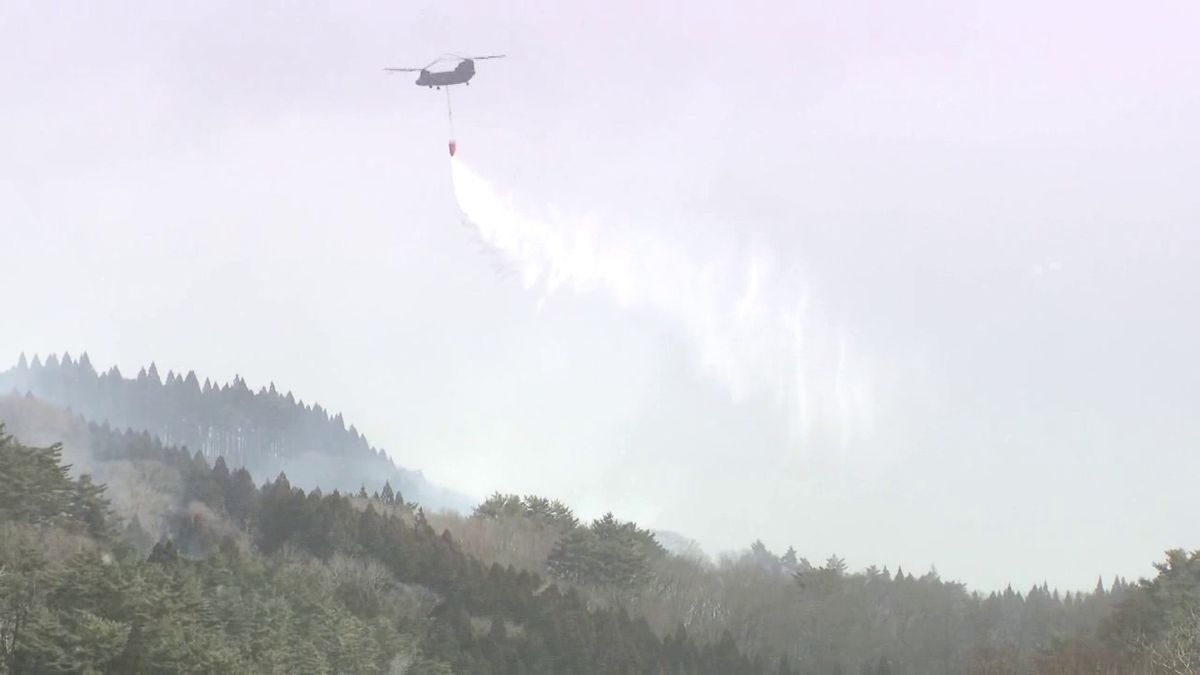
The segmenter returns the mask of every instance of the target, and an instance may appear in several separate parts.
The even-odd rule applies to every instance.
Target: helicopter
[[[388,72],[419,72],[415,85],[439,89],[444,86],[448,87],[457,84],[468,84],[475,73],[475,61],[489,59],[504,58],[504,54],[469,57],[465,57],[452,54],[445,54],[424,67],[418,68],[384,68]],[[431,71],[432,67],[448,58],[459,59],[453,70]]]

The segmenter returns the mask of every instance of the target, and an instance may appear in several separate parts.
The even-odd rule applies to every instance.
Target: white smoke
[[[721,254],[697,254],[654,234],[649,228],[630,228],[606,223],[603,227],[589,217],[567,217],[552,211],[542,218],[525,215],[457,157],[451,160],[454,188],[460,209],[485,243],[516,267],[527,290],[541,290],[541,300],[567,286],[577,293],[604,292],[624,308],[650,310],[675,322],[691,337],[699,370],[722,383],[736,402],[761,393],[786,410],[794,432],[805,439],[821,433],[845,447],[870,432],[872,403],[869,374],[862,359],[854,354],[849,334],[823,317],[811,301],[797,268],[783,265],[768,251],[761,248],[724,246]]]

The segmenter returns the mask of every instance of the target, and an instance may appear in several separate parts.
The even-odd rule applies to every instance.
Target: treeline
[[[118,528],[99,492],[85,490],[88,481],[69,479],[58,448],[28,448],[0,434],[0,474],[21,485],[22,494],[90,494],[104,517],[95,530],[96,509],[72,510],[65,501],[44,501],[34,508],[8,499],[0,504],[4,536],[0,542],[0,635],[5,673],[52,672],[384,672],[408,663],[412,672],[497,673],[790,673],[791,669],[753,662],[739,653],[731,637],[701,647],[683,632],[660,640],[645,621],[619,608],[590,609],[580,595],[524,570],[485,564],[464,553],[449,533],[437,534],[419,509],[409,519],[373,501],[294,488],[284,476],[257,488],[244,468],[231,471],[220,457],[210,469],[202,456],[164,448],[158,460],[172,464],[185,478],[179,504],[190,504],[172,515],[172,539],[159,540],[143,559],[137,547],[146,538],[133,523]]]
[[[470,514],[428,513],[389,482],[369,491],[361,480],[349,492],[298,489],[284,474],[260,486],[245,467],[166,445],[146,431],[115,430],[25,397],[0,397],[0,420],[39,438],[66,437],[76,470],[67,470],[61,446],[31,447],[0,436],[0,672],[120,672],[791,673],[844,675],[1162,673],[1200,672],[1200,553],[1169,552],[1155,578],[1132,584],[1118,578],[1087,593],[1061,593],[1045,586],[980,594],[930,571],[922,574],[873,567],[853,572],[836,555],[814,564],[791,548],[779,554],[757,541],[742,553],[712,561],[702,556],[670,554],[649,531],[609,514],[584,523],[564,504],[537,496],[494,495]]]
[[[36,354],[30,362],[22,354],[16,366],[0,373],[0,393],[30,394],[48,402],[71,409],[91,421],[150,433],[169,445],[185,447],[211,461],[222,456],[229,466],[246,466],[254,475],[271,476],[286,470],[298,484],[346,490],[356,488],[364,481],[375,490],[386,480],[431,507],[470,508],[468,499],[431,485],[418,473],[397,467],[381,449],[372,446],[353,425],[347,426],[341,414],[332,414],[320,405],[297,400],[291,392],[279,393],[273,383],[255,392],[238,376],[230,383],[201,382],[193,371],[181,375],[170,370],[163,379],[154,363],[131,379],[123,376],[115,366],[99,374],[85,352],[76,360],[68,354],[48,356],[44,363]]]
[[[89,469],[117,485],[117,510],[127,519],[123,538],[144,555],[163,532],[185,556],[205,558],[230,535],[247,549],[278,557],[299,550],[320,560],[379,561],[363,548],[357,519],[369,510],[403,525],[402,532],[450,532],[454,550],[479,569],[540,579],[571,590],[584,607],[606,608],[642,619],[666,647],[684,636],[708,647],[678,650],[698,658],[722,643],[772,669],[785,665],[804,673],[857,672],[921,673],[930,672],[1075,672],[1052,669],[1064,658],[1096,664],[1114,663],[1132,639],[1153,634],[1149,630],[1114,631],[1107,621],[1133,588],[1119,579],[1090,593],[1058,593],[1044,586],[979,595],[929,572],[921,575],[875,568],[851,573],[836,556],[814,565],[791,549],[777,555],[758,541],[742,554],[717,560],[667,554],[648,531],[610,515],[582,524],[567,505],[535,496],[496,495],[479,505],[471,517],[425,513],[388,484],[371,496],[362,486],[352,497],[299,491],[279,480],[260,488],[244,468],[230,469],[220,457],[212,467],[200,454],[167,447],[145,432],[119,431],[84,421],[27,398],[0,397],[0,414],[41,438],[63,433],[88,450]],[[406,542],[408,552],[394,578],[442,589],[452,586],[432,575],[454,569],[445,563],[446,554],[430,553],[428,563],[418,563],[423,546]],[[494,605],[464,605],[466,622],[478,633],[492,625]],[[518,635],[526,629],[510,614],[502,624]],[[327,499],[342,500],[353,512],[341,507],[318,513]],[[28,494],[4,485],[16,500],[25,503]],[[492,579],[475,589],[484,594]]]
[[[814,565],[790,548],[779,555],[757,541],[742,553],[713,562],[698,556],[668,555],[647,543],[634,524],[618,524],[610,516],[581,525],[568,507],[539,497],[496,494],[480,505],[469,519],[447,514],[436,516],[437,525],[451,530],[463,548],[486,561],[497,561],[571,582],[593,604],[624,607],[646,619],[658,634],[668,634],[682,622],[691,636],[707,643],[729,636],[751,658],[782,659],[804,673],[1045,673],[1149,673],[1151,650],[1168,651],[1163,640],[1188,616],[1169,604],[1200,590],[1200,576],[1190,582],[1192,590],[1181,594],[1160,580],[1141,586],[1116,577],[1088,592],[1059,592],[1043,584],[1022,592],[1011,589],[983,594],[969,591],[963,584],[944,580],[933,569],[920,575],[874,567],[852,573],[836,555]],[[1174,551],[1168,557],[1174,580],[1188,557]],[[1200,665],[1200,638],[1191,649]],[[1168,598],[1147,609],[1144,603],[1157,597]]]
[[[144,538],[134,520],[121,528],[107,507],[102,490],[83,477],[72,481],[57,446],[35,449],[15,442],[0,429],[0,474],[4,479],[0,510],[0,673],[385,672],[395,660],[420,661],[412,649],[417,619],[398,602],[384,612],[383,604],[403,591],[381,588],[379,612],[358,611],[345,596],[372,578],[369,566],[349,560],[317,561],[263,557],[246,551],[235,535],[226,534],[210,556],[185,559],[169,539],[154,545],[148,556],[137,548]],[[186,466],[187,457],[159,457]]]

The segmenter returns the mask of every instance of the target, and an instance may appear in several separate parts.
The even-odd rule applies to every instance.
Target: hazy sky
[[[1,365],[24,352],[89,351],[95,363],[134,373],[141,364],[276,385],[342,413],[402,464],[465,493],[534,492],[696,537],[713,550],[744,546],[758,536],[779,552],[790,544],[814,561],[837,552],[858,568],[872,563],[939,572],[987,590],[1009,582],[1090,588],[1098,574],[1143,575],[1167,547],[1199,547],[1200,465],[1200,92],[1197,2],[611,2],[576,8],[575,3],[0,3],[0,249],[3,253]],[[454,91],[460,203],[447,159],[445,98],[381,67],[423,64],[444,51],[509,54],[480,64],[475,82]]]

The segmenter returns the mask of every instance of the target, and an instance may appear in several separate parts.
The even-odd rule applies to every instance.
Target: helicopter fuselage
[[[419,76],[415,82],[416,86],[433,87],[449,86],[459,84],[467,84],[475,74],[474,62],[468,59],[460,62],[453,70],[436,72],[428,70],[421,70]]]

